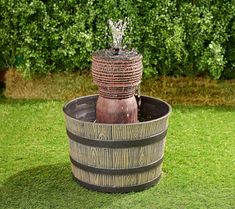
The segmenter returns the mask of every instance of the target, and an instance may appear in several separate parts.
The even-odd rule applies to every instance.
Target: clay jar
[[[134,95],[137,87],[141,83],[142,71],[143,68],[142,63],[142,56],[136,53],[127,52],[123,52],[122,54],[115,55],[111,53],[107,53],[107,50],[103,50],[94,53],[92,57],[92,74],[94,83],[98,85],[99,89],[99,97],[96,106],[96,121],[100,123],[108,123],[112,124],[119,123],[133,123],[138,122],[138,109],[136,100]]]

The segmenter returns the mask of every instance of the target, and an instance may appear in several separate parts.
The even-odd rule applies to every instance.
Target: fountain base
[[[70,156],[72,168],[72,174],[79,184],[89,189],[104,192],[124,192],[139,191],[148,188],[156,183],[160,178],[162,171],[162,164],[164,153],[164,147],[168,125],[168,120],[171,108],[166,102],[153,98],[145,96],[141,96],[141,103],[139,115],[142,122],[123,124],[113,124],[95,123],[96,117],[96,104],[98,99],[98,95],[76,98],[64,106],[64,110],[66,122],[67,134],[69,139],[70,149]]]
[[[96,106],[96,122],[101,123],[117,124],[130,123],[134,123],[138,122],[138,109],[136,100],[134,96],[126,99],[110,99],[99,96]]]

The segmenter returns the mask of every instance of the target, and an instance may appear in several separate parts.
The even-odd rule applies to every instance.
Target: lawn
[[[234,142],[235,136],[235,111],[234,107],[181,106],[173,106],[173,111],[170,118],[170,124],[166,146],[163,170],[163,176],[159,184],[145,191],[125,194],[110,194],[93,192],[79,186],[72,180],[71,175],[68,151],[68,144],[65,131],[62,109],[64,101],[46,100],[16,100],[1,98],[0,103],[0,199],[0,208],[79,208],[84,209],[89,208],[93,209],[98,208],[110,209],[123,208],[140,209],[144,208],[171,209],[177,208],[181,209],[208,208],[228,209],[235,208],[235,179],[234,160],[235,146]]]

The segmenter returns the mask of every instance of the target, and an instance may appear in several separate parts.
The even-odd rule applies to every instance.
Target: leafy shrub
[[[150,77],[157,74],[162,75],[194,75],[207,74],[216,79],[221,77],[228,78],[235,77],[235,23],[235,4],[234,0],[207,1],[203,0],[164,0],[150,0],[146,1],[140,0],[102,0],[98,1],[90,0],[63,0],[59,1],[53,0],[0,0],[0,67],[16,67],[22,71],[27,78],[35,74],[45,74],[55,71],[70,71],[90,68],[91,58],[91,53],[98,49],[110,47],[111,39],[110,32],[106,25],[109,18],[116,20],[127,17],[131,20],[127,33],[123,44],[130,48],[134,47],[143,54],[144,72],[145,77]]]

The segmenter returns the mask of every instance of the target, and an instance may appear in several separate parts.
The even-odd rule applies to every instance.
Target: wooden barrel
[[[156,183],[160,178],[162,170],[162,164],[164,153],[164,147],[168,124],[168,118],[171,111],[170,105],[161,100],[145,96],[141,96],[140,118],[146,121],[136,123],[124,124],[104,124],[95,122],[96,113],[95,112],[98,95],[81,97],[71,101],[63,107],[65,115],[67,134],[69,139],[70,149],[70,156],[73,176],[81,185],[93,190],[105,192],[124,192],[139,191],[148,188]]]

